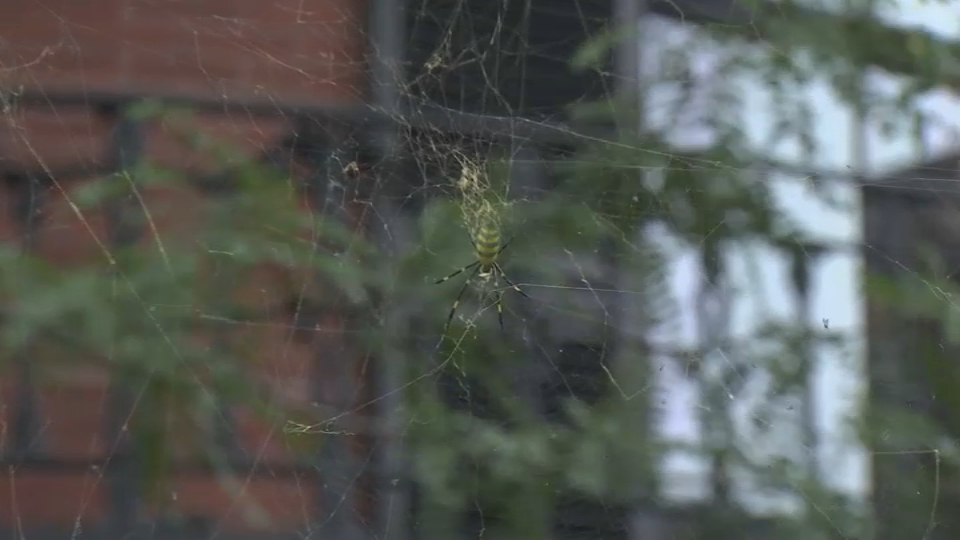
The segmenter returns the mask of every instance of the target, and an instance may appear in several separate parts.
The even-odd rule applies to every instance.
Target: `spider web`
[[[206,6],[198,14],[172,7],[158,12],[157,27],[182,29],[183,46],[149,45],[127,26],[119,37],[69,5],[37,6],[48,26],[25,47],[4,49],[5,160],[36,166],[51,177],[42,223],[31,246],[66,268],[115,269],[106,286],[78,270],[72,288],[103,291],[98,306],[81,308],[138,319],[144,343],[163,349],[123,396],[130,411],[107,438],[98,424],[115,406],[106,390],[102,362],[137,357],[117,344],[114,354],[71,354],[70,345],[48,346],[53,378],[92,381],[93,392],[60,381],[43,395],[36,441],[44,440],[51,461],[92,462],[57,485],[17,461],[8,468],[5,527],[31,537],[40,522],[65,524],[74,539],[103,521],[106,493],[111,462],[123,464],[134,413],[156,416],[171,434],[195,424],[239,441],[239,452],[256,471],[216,468],[214,476],[181,471],[156,502],[135,514],[177,516],[180,530],[204,537],[268,530],[312,536],[341,521],[377,537],[407,534],[384,518],[433,496],[433,516],[470,523],[476,535],[491,534],[518,507],[515,499],[540,482],[583,500],[596,500],[605,513],[588,526],[618,528],[615,509],[633,496],[639,479],[617,487],[601,464],[619,450],[637,462],[650,462],[627,433],[644,420],[664,424],[691,394],[690,372],[706,373],[700,387],[718,389],[743,418],[751,418],[750,401],[769,399],[784,418],[752,418],[766,429],[795,422],[795,396],[768,396],[772,368],[743,367],[768,350],[732,353],[727,345],[692,343],[684,319],[684,288],[666,278],[679,272],[673,259],[695,258],[723,218],[693,238],[629,227],[639,214],[679,212],[662,198],[631,200],[608,184],[570,181],[588,172],[626,171],[654,184],[673,168],[739,176],[746,170],[716,160],[662,152],[631,140],[580,154],[575,143],[600,143],[597,137],[561,127],[570,112],[540,100],[580,101],[588,115],[590,101],[611,98],[619,82],[605,65],[576,85],[534,70],[569,63],[539,49],[532,28],[515,28],[529,14],[520,3],[488,11],[453,2],[409,8],[413,75],[400,89],[411,110],[397,118],[403,160],[371,158],[357,148],[356,134],[329,124],[303,122],[291,108],[323,92],[349,109],[364,96],[349,82],[365,65],[352,45],[326,42],[321,52],[286,51],[265,17]],[[185,217],[204,212],[201,193],[115,178],[132,193],[114,217],[83,201],[100,197],[59,169],[66,163],[84,162],[90,177],[104,165],[94,158],[111,133],[90,109],[117,85],[150,96],[154,84],[162,95],[216,95],[233,108],[200,114],[196,124],[210,139],[192,140],[175,115],[149,129],[145,154],[159,164],[200,175],[247,163],[243,156],[267,155],[289,177],[309,184],[310,172],[320,167],[347,187],[371,178],[371,193],[326,187],[324,204],[310,203],[319,218],[346,218],[378,240],[369,276],[334,275],[336,286],[348,292],[357,280],[374,291],[372,312],[350,325],[322,307],[330,294],[308,272],[284,271],[302,260],[296,254],[338,233],[330,227],[297,238],[271,237],[275,250],[243,280],[229,270],[245,255],[229,246],[198,243],[217,281],[245,284],[248,309],[240,315],[182,293],[165,300],[159,292],[190,289],[178,280],[194,275],[176,259],[197,223]],[[717,75],[737,50],[704,69],[678,51],[716,46],[701,38],[667,36],[644,65],[655,72],[646,107],[656,130],[673,123],[672,137],[702,138],[703,114],[724,97],[719,89],[684,97],[668,70],[691,68],[695,87],[722,87]],[[495,206],[503,240],[512,240],[501,261],[508,276],[533,298],[529,301],[505,291],[506,333],[500,333],[493,306],[471,286],[446,336],[440,330],[460,282],[435,287],[432,282],[473,260],[474,213],[480,206],[471,196]],[[201,352],[219,347],[270,359],[254,369],[266,390],[265,407],[251,407],[222,387],[201,363]],[[290,33],[315,46],[325,36],[366,35],[358,11],[298,4],[279,8]],[[85,60],[118,43],[135,44],[127,65],[156,56],[167,71],[127,69],[134,83],[103,77]],[[831,502],[790,471],[775,489],[809,502],[834,537],[849,537]],[[144,264],[124,271],[127,250],[113,243],[109,223],[118,228],[132,208],[140,210]],[[254,237],[290,226],[252,206],[223,206],[225,222]],[[739,472],[759,483],[783,464],[775,458],[801,437],[787,428]],[[195,386],[213,421],[157,405],[163,384]],[[892,451],[883,455],[933,455],[935,485],[924,485],[921,538],[935,527],[943,449]],[[306,131],[339,131],[351,142],[321,166],[313,159]],[[317,350],[350,358],[350,370],[322,366],[319,372],[346,390],[310,389]],[[461,126],[484,115],[496,116],[514,130],[430,128],[431,121]],[[604,28],[581,7],[563,15],[597,38]],[[945,198],[932,169],[923,187],[903,183],[901,190]],[[356,258],[360,238],[344,235],[328,253]],[[295,151],[277,156],[273,147],[292,127],[299,130]],[[348,491],[317,503],[316,476]],[[559,437],[581,461],[562,462],[545,442]],[[384,473],[376,468],[393,444],[409,452]],[[177,316],[208,322],[200,339],[173,322]],[[814,191],[814,170],[793,173],[794,190]],[[91,300],[57,280],[60,303]],[[871,246],[855,238],[826,242],[840,252]],[[298,468],[302,446],[328,460]],[[81,113],[57,100],[65,88],[79,96]],[[41,505],[37,493],[62,492],[68,503]],[[224,50],[249,62],[239,67],[215,63]],[[737,452],[754,432],[734,425]],[[828,331],[842,316],[811,313]],[[911,276],[925,280],[915,264],[890,260]],[[10,283],[36,294],[23,270]],[[467,463],[437,478],[445,459]],[[8,442],[16,429],[6,420],[0,438]],[[682,449],[705,444],[695,437],[674,445]],[[555,133],[557,142],[542,144],[536,133]],[[723,196],[720,188],[692,186],[710,196]],[[318,194],[291,189],[299,203]],[[166,535],[162,522],[146,529],[153,536]],[[385,384],[372,375],[377,369],[393,373]],[[44,349],[31,342],[30,357],[42,357]],[[727,339],[752,344],[749,332]],[[21,231],[7,234],[14,244],[27,236]],[[651,352],[634,350],[649,336]],[[840,185],[860,185],[852,173]],[[633,153],[662,163],[627,159]],[[350,451],[329,450],[346,440]],[[457,452],[440,452],[446,439]],[[705,270],[690,265],[698,282]],[[601,443],[575,446],[575,438]],[[99,331],[93,324],[73,334]],[[942,287],[922,281],[935,294]]]

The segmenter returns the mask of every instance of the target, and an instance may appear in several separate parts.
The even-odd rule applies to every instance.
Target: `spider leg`
[[[515,236],[509,239],[503,244],[501,246],[497,252],[497,256],[498,256],[508,247],[515,237]]]
[[[499,290],[499,277],[503,276],[502,272],[496,264],[494,267],[494,288],[493,292],[495,305],[497,310],[498,320],[501,332],[505,334],[505,327],[503,319],[503,306],[502,302],[503,298],[503,291]]]
[[[449,275],[434,282],[434,284],[439,284],[443,283],[465,271],[469,270],[474,267],[478,266],[480,264],[479,260],[472,263],[463,267]]]
[[[461,300],[471,281],[479,270],[479,265],[475,263],[475,264],[469,266],[474,266],[474,270],[470,274],[459,291],[449,313],[442,331],[442,336],[446,335]],[[461,270],[449,277],[451,277],[459,273],[464,270]]]
[[[507,277],[502,269],[499,265],[499,263],[493,263],[498,273],[509,286],[524,297],[528,299],[532,299],[530,297],[513,282]]]

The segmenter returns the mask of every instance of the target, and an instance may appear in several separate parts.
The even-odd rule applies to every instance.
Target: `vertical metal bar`
[[[41,435],[41,423],[39,415],[39,397],[35,373],[36,369],[32,362],[34,343],[27,343],[14,357],[18,379],[12,435],[7,453],[15,458],[22,458],[42,452]],[[41,208],[46,198],[48,188],[37,179],[32,177],[19,177],[17,181],[17,197],[12,199],[12,212],[21,231],[20,251],[25,255],[33,254],[35,247],[36,235],[42,224]]]
[[[374,376],[377,396],[385,396],[376,409],[384,427],[384,440],[378,441],[379,450],[376,485],[376,491],[380,506],[377,512],[379,534],[386,540],[406,540],[409,534],[409,519],[411,511],[410,482],[406,472],[405,449],[400,435],[405,418],[402,392],[404,361],[402,352],[408,348],[385,347]],[[399,122],[403,113],[400,101],[401,89],[406,86],[403,65],[405,50],[406,0],[373,0],[370,4],[368,56],[370,63],[370,82],[373,105],[388,117]],[[397,184],[406,185],[405,152],[399,139],[395,122],[387,122],[372,133],[376,156],[383,165],[384,174],[377,179],[380,192],[387,193]],[[389,198],[382,196],[375,204],[375,215],[382,216],[382,227],[376,228],[373,239],[381,253],[381,260],[388,264],[396,259],[392,256],[408,244],[392,245],[408,218],[392,205]],[[415,306],[382,306],[386,323],[383,329],[385,340],[399,340],[408,335],[413,315],[410,310]],[[388,268],[382,275],[393,275]]]
[[[411,480],[407,471],[407,458],[402,438],[407,418],[405,395],[402,390],[405,368],[408,364],[407,351],[420,344],[411,342],[409,338],[414,314],[419,306],[407,298],[386,299],[379,307],[385,318],[381,336],[384,343],[376,372],[376,396],[383,396],[377,411],[384,427],[378,446],[380,447],[377,495],[381,505],[378,515],[383,540],[407,540],[410,534],[411,499],[410,494]],[[375,204],[382,226],[374,230],[374,241],[385,265],[392,265],[402,253],[413,245],[414,217],[392,203],[388,197],[383,197]],[[393,275],[392,268],[387,267],[382,275]],[[388,174],[386,181],[393,181]],[[430,353],[424,350],[424,358]]]
[[[645,88],[642,78],[643,73],[640,24],[648,9],[647,0],[613,0],[613,20],[628,26],[626,35],[618,45],[615,56],[616,97],[632,114],[627,116],[632,124],[617,126],[621,137],[635,137],[646,130]],[[634,300],[643,297],[625,295],[614,306],[614,328],[618,328],[612,369],[619,371],[626,369],[638,370],[631,361],[638,356],[652,362],[648,340],[649,327],[645,322],[645,307]],[[657,540],[665,534],[662,512],[657,503],[656,496],[659,490],[655,474],[648,485],[638,485],[632,499],[634,504],[626,528],[630,539]],[[610,264],[617,269],[612,277],[617,288],[621,290],[636,290],[643,285],[634,283],[631,273],[622,271],[622,260],[609,260]],[[646,431],[652,441],[655,421],[650,401],[642,402],[638,398],[636,406],[641,425],[637,427]],[[649,381],[654,377],[654,366],[650,364],[639,368],[643,372],[635,373]],[[637,170],[638,182],[646,181],[646,170]],[[634,232],[642,243],[648,233],[642,230]]]
[[[368,56],[371,93],[373,105],[389,119],[399,121],[404,113],[401,101],[401,89],[405,87],[404,80],[403,63],[406,17],[406,0],[374,0],[370,2]],[[393,156],[398,149],[397,134],[394,122],[387,121],[387,125],[381,126],[373,135],[383,157]]]
[[[864,69],[858,76],[857,101],[853,107],[852,122],[850,134],[851,153],[850,158],[856,184],[861,186],[866,185],[864,181],[869,173],[869,125],[870,107],[867,91],[871,74],[871,70]],[[887,527],[882,533],[880,528],[875,527],[883,525],[884,516],[890,515],[886,509],[871,505],[866,508],[867,517],[865,529],[863,535],[863,540],[873,540],[898,529],[894,527]],[[866,208],[865,199],[861,197],[861,204],[863,208],[865,228],[865,239],[869,241],[869,245],[877,245],[869,237],[871,231],[867,229],[869,220],[866,214],[870,211]],[[883,484],[876,485],[870,498],[875,502],[877,498],[877,493],[883,491]],[[867,17],[873,16],[873,5],[864,11]],[[870,391],[874,391],[872,374],[868,375]],[[876,456],[872,456],[871,460],[877,460]],[[869,369],[870,360],[866,360]],[[892,220],[892,215],[887,217]],[[868,272],[872,269],[868,266]],[[907,459],[914,457],[909,455]]]
[[[104,428],[106,441],[115,449],[105,474],[107,478],[109,509],[107,529],[118,538],[128,536],[135,528],[139,508],[138,469],[134,447],[126,426],[134,407],[134,399],[121,374],[110,373],[108,408]],[[111,201],[105,205],[109,247],[119,249],[132,245],[143,236],[142,220],[137,217],[143,212],[132,193]],[[141,130],[137,122],[120,116],[116,121],[112,135],[113,164],[117,173],[130,174],[142,154],[143,143]],[[113,181],[122,181],[118,175]],[[116,313],[112,316],[123,316]]]
[[[730,502],[730,482],[727,457],[732,429],[729,406],[732,397],[724,381],[727,369],[737,367],[730,364],[722,349],[728,337],[730,314],[730,298],[723,281],[725,275],[721,245],[718,240],[708,239],[703,245],[701,253],[703,271],[697,301],[697,327],[703,366],[701,385],[704,405],[702,409],[701,418],[706,437],[706,447],[711,454],[710,485],[715,503],[723,507]]]
[[[318,458],[320,481],[318,488],[316,533],[322,537],[352,540],[362,538],[362,532],[358,522],[354,487],[360,476],[361,469],[351,447],[349,439],[342,435],[325,436]],[[353,371],[356,355],[345,339],[349,319],[343,311],[343,302],[335,298],[324,306],[317,325],[323,330],[317,335],[311,393],[314,400],[331,406],[335,415],[348,415],[356,403],[357,391]],[[348,209],[352,196],[345,181],[344,169],[346,165],[341,147],[348,138],[346,133],[336,133],[336,140],[318,133],[314,124],[304,121],[299,123],[297,152],[311,165],[312,173],[307,181],[315,211],[321,219],[343,223],[349,226],[353,221]],[[322,237],[315,239],[314,249],[325,250]]]
[[[819,459],[819,439],[816,424],[816,396],[814,376],[815,360],[811,340],[812,336],[811,327],[810,269],[819,253],[815,246],[795,244],[791,254],[791,280],[793,288],[797,323],[799,327],[807,330],[799,343],[800,376],[804,383],[800,423],[808,473],[814,481],[819,482],[820,478]]]

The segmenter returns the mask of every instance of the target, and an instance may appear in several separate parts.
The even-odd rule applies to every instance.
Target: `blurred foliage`
[[[206,198],[186,234],[161,230],[153,220],[190,219],[190,210],[171,213],[202,194],[183,171],[144,161],[123,172],[83,183],[68,193],[77,220],[90,225],[97,215],[106,215],[107,230],[135,230],[133,243],[99,239],[100,257],[68,267],[6,244],[0,250],[0,282],[4,283],[5,317],[0,333],[5,358],[44,347],[37,364],[41,377],[65,368],[69,374],[88,366],[107,368],[113,381],[129,390],[133,407],[124,423],[133,437],[145,497],[154,504],[170,498],[169,473],[173,462],[191,457],[229,474],[225,451],[217,437],[217,424],[222,421],[221,407],[246,407],[268,418],[284,419],[268,389],[250,373],[262,362],[262,334],[256,331],[257,326],[283,323],[270,316],[272,309],[282,314],[284,299],[301,293],[303,271],[323,277],[354,304],[366,304],[370,280],[359,265],[346,265],[345,261],[359,261],[370,254],[369,246],[341,224],[303,211],[294,183],[279,171],[245,157],[221,142],[206,140],[184,111],[174,114],[180,129],[190,132],[189,149],[215,157],[225,178],[226,194]],[[159,189],[187,200],[150,198]],[[161,113],[141,121],[169,121]],[[310,239],[323,230],[323,247]],[[275,294],[265,301],[275,304],[264,310],[264,291]],[[276,282],[258,283],[266,271]]]

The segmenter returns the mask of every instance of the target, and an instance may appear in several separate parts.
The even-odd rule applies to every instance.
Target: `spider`
[[[499,256],[508,246],[511,241],[501,244],[501,236],[498,228],[490,225],[482,225],[471,242],[473,243],[476,260],[445,277],[436,281],[435,284],[441,284],[464,272],[471,271],[456,297],[448,315],[441,335],[446,335],[464,293],[476,275],[484,285],[492,279],[494,286],[493,290],[500,328],[504,331],[502,302],[504,291],[499,289],[499,279],[503,280],[515,291],[527,299],[531,298],[506,276],[498,261]]]

